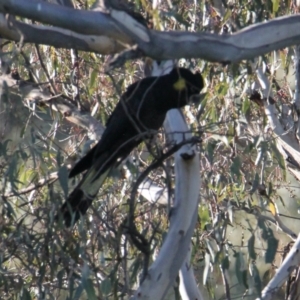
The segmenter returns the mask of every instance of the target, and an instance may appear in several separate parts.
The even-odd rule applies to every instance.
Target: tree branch
[[[293,45],[300,44],[300,33],[294,29],[300,26],[300,16],[296,15],[278,18],[265,22],[253,25],[239,31],[231,35],[220,35],[207,33],[177,32],[179,31],[164,32],[149,30],[125,12],[113,9],[111,9],[107,12],[83,11],[55,5],[41,1],[35,0],[21,1],[23,0],[7,0],[4,2],[0,2],[0,12],[27,18],[87,35],[104,35],[120,43],[125,47],[132,47],[135,43],[143,54],[158,60],[177,59],[182,57],[189,58],[201,58],[210,61],[222,62],[227,63],[240,61],[244,59],[248,59],[285,47]],[[24,34],[24,42],[27,38]],[[50,27],[45,26],[45,30]]]
[[[299,268],[300,260],[300,235],[298,235],[298,237],[295,243],[284,260],[282,264],[277,271],[275,275],[264,289],[262,292],[261,297],[256,300],[267,300],[272,299],[278,290],[284,283],[287,280],[293,270],[294,271],[298,266]]]
[[[175,154],[175,172],[176,176],[175,191],[175,201],[170,218],[170,227],[166,238],[157,258],[149,269],[146,277],[135,294],[134,299],[163,299],[170,287],[174,283],[179,270],[183,263],[186,257],[196,222],[198,213],[198,203],[200,182],[199,159],[195,146],[185,145]],[[165,122],[165,128],[167,133],[173,132],[172,139],[175,144],[178,144],[184,140],[193,137],[190,133],[183,134],[178,132],[190,132],[181,113],[179,110],[172,110],[167,113],[167,118]]]
[[[46,89],[38,88],[36,84],[23,81],[15,80],[9,75],[2,75],[0,78],[0,88],[4,88],[4,85],[22,96],[22,99],[26,99],[30,101],[35,101],[39,103],[43,103],[52,109],[56,110],[63,114],[66,119],[72,123],[82,127],[86,129],[89,134],[91,139],[95,140],[99,140],[104,130],[104,126],[100,123],[88,113],[78,110],[78,108],[69,101],[68,101],[59,95],[53,97]]]
[[[56,27],[52,27],[33,24],[28,24],[15,20],[13,22],[13,27],[9,20],[2,14],[0,14],[0,28],[1,36],[6,39],[18,42],[21,38],[21,33],[24,38],[24,43],[33,43],[53,46],[57,48],[75,49],[80,50],[104,54],[110,54],[122,51],[125,48],[115,40],[103,35],[85,35],[69,30]]]

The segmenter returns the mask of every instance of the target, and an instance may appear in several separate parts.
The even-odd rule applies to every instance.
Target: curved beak
[[[201,102],[202,98],[201,94],[196,94],[198,95],[194,95],[190,96],[189,100],[189,104],[199,104]]]

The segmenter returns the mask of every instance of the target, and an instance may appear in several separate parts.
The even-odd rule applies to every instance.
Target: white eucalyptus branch
[[[148,56],[158,60],[177,59],[182,57],[189,58],[201,58],[209,61],[228,62],[237,62],[244,59],[248,59],[285,47],[298,44],[300,43],[300,33],[294,29],[300,26],[300,15],[281,17],[275,19],[250,26],[231,35],[220,35],[201,32],[199,33],[170,31],[168,32],[162,32],[148,29],[142,25],[126,13],[122,11],[111,9],[106,12],[101,12],[78,10],[56,5],[42,1],[34,0],[2,0],[0,3],[0,13],[27,18],[54,26],[70,30],[80,34],[104,36],[113,39],[124,46],[129,48],[136,44],[139,56]],[[27,42],[25,33],[23,34],[24,42]],[[22,25],[18,29],[22,34]],[[5,37],[5,32],[0,32]]]
[[[295,55],[294,58],[294,63],[296,72],[295,73],[295,90],[293,100],[293,102],[297,110],[300,112],[300,45],[297,45],[294,50]],[[298,122],[299,123],[300,123],[299,119]]]
[[[185,259],[181,267],[179,274],[180,281],[179,288],[180,293],[182,300],[187,300],[191,299],[204,300],[204,299],[199,289],[195,280],[195,276],[193,270],[193,268],[190,261],[191,259],[191,251],[192,245],[190,245]]]
[[[198,213],[198,205],[200,182],[199,158],[195,146],[189,145],[184,145],[175,155],[175,172],[176,176],[175,189],[175,201],[170,216],[170,226],[167,237],[155,261],[149,269],[146,277],[134,295],[133,299],[163,299],[169,289],[175,282],[176,277],[186,257],[196,222]],[[165,124],[165,129],[168,135],[172,137],[173,143],[178,143],[186,139],[191,138],[191,134],[182,114],[180,110],[172,110],[168,112]],[[171,132],[187,132],[186,134]]]
[[[264,289],[261,294],[261,298],[257,298],[257,300],[268,300],[272,299],[278,290],[287,280],[290,275],[295,269],[299,267],[300,261],[300,235],[298,235],[298,237],[295,243],[283,262],[279,269],[277,271],[275,275]]]
[[[298,118],[296,122],[296,126],[295,127],[297,128],[296,132],[299,140],[300,136],[300,45],[297,45],[295,48],[295,52],[294,63],[296,72],[295,73],[295,90],[293,96],[293,103],[296,109],[297,114]]]
[[[117,53],[125,49],[123,46],[115,40],[103,35],[89,35],[77,33],[71,30],[55,27],[46,26],[34,24],[28,24],[15,20],[11,21],[4,16],[4,14],[0,14],[0,30],[2,37],[11,40],[18,42],[23,38],[26,43],[32,43],[48,45],[58,48],[64,48],[81,50],[104,54],[108,54]]]
[[[270,125],[275,135],[278,148],[282,155],[286,158],[291,155],[296,162],[300,165],[300,158],[299,145],[296,140],[289,135],[289,131],[294,130],[291,128],[285,131],[279,120],[278,113],[274,104],[269,104],[267,100],[264,103],[265,112],[267,116]],[[270,84],[267,77],[263,72],[261,68],[258,68],[256,72],[258,77],[259,82],[261,86],[264,96],[268,99],[271,95],[272,97]]]
[[[283,127],[279,120],[277,111],[275,105],[271,104],[269,104],[269,101],[264,101],[264,106],[266,115],[268,119],[270,125],[275,134],[279,137],[284,141],[292,146],[296,149],[300,148],[299,147],[297,143],[292,139],[288,136],[287,132]],[[273,96],[270,84],[268,79],[261,68],[257,68],[256,72],[261,88],[263,94],[266,99],[270,99],[268,98]]]
[[[151,203],[155,204],[168,205],[168,192],[166,188],[164,187],[160,187],[153,182],[150,178],[146,178],[140,186],[139,185],[138,191],[145,199]]]

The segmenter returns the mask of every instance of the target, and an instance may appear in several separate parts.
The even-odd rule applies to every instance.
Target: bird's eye
[[[202,97],[198,94],[195,93],[191,95],[189,99],[189,103],[192,103],[196,104],[200,102],[200,97]]]
[[[191,93],[194,94],[198,94],[200,92],[199,88],[195,87],[196,86],[191,86]]]

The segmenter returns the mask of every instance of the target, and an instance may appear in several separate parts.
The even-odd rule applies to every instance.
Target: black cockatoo
[[[64,220],[65,224],[69,227],[79,219],[80,215],[84,215],[94,199],[110,170],[118,165],[140,143],[160,128],[163,124],[167,112],[171,109],[180,108],[188,104],[193,96],[197,96],[203,87],[203,79],[200,73],[194,74],[186,68],[174,68],[169,74],[157,77],[148,77],[134,83],[127,88],[107,122],[106,127],[101,139],[74,167],[68,176],[71,178],[82,172],[86,171],[82,179],[63,205],[57,217],[61,214]]]

